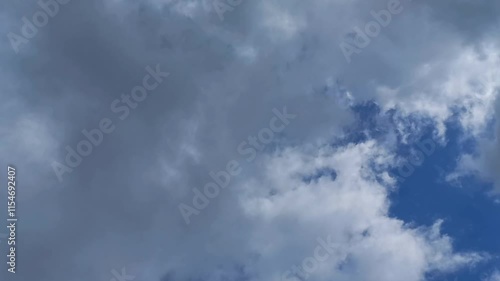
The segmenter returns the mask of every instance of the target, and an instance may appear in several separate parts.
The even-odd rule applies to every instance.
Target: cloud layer
[[[387,9],[389,1],[245,1],[228,9],[221,20],[212,2],[200,1],[74,1],[66,3],[16,54],[6,34],[13,32],[21,36],[24,16],[30,18],[42,8],[34,1],[0,3],[2,32],[6,35],[0,46],[3,98],[0,130],[2,163],[16,164],[23,186],[19,189],[20,235],[19,280],[112,280],[111,270],[126,267],[146,281],[191,280],[281,280],[288,270],[313,254],[319,237],[329,237],[341,247],[309,274],[313,280],[425,280],[426,274],[451,272],[487,258],[487,254],[455,252],[452,238],[440,232],[441,220],[429,226],[416,226],[389,216],[389,194],[398,184],[388,171],[399,163],[394,144],[418,139],[427,121],[435,126],[435,138],[445,144],[446,121],[457,116],[465,137],[479,141],[473,156],[463,155],[453,179],[473,172],[499,186],[498,164],[500,127],[492,122],[499,116],[498,95],[499,60],[497,32],[500,4],[489,1],[401,1],[402,11],[348,63],[339,44],[359,40],[353,30],[375,20],[371,12]],[[211,180],[210,172],[223,170],[230,159],[241,162],[242,173],[187,226],[177,206],[192,199],[192,188],[201,188]],[[350,106],[372,100],[380,106],[380,118],[391,112],[399,119],[382,138],[333,146],[334,140],[342,139],[359,121]],[[96,129],[103,118],[109,118],[117,128],[77,167],[59,182],[51,163],[65,161],[67,146],[74,147],[85,137],[81,131]],[[122,121],[109,105],[143,82],[146,66],[158,66],[170,75]],[[249,162],[238,151],[239,144],[269,125],[274,109],[285,107],[297,117]],[[487,134],[493,126],[496,134]]]

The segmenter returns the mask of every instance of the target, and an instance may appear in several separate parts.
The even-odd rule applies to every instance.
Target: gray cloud
[[[402,2],[407,8],[366,50],[347,65],[338,45],[354,26],[370,20],[370,10],[382,9],[387,1],[340,3],[328,1],[247,1],[226,15],[222,22],[194,0],[192,9],[180,8],[170,1],[82,1],[72,0],[15,55],[7,39],[0,46],[2,81],[4,86],[1,125],[3,159],[18,166],[19,174],[19,216],[23,222],[19,230],[19,271],[12,280],[110,280],[112,268],[119,269],[128,264],[144,261],[151,281],[168,274],[194,279],[218,266],[222,268],[241,266],[247,261],[236,249],[249,250],[252,231],[265,235],[259,224],[242,211],[235,191],[220,195],[192,226],[186,227],[177,209],[179,202],[191,199],[191,188],[203,186],[209,179],[209,171],[222,169],[228,160],[239,158],[236,148],[240,142],[266,126],[274,108],[286,106],[299,117],[276,140],[273,147],[278,150],[289,145],[326,142],[354,120],[350,111],[338,102],[341,92],[326,81],[342,81],[357,102],[378,97],[376,86],[398,87],[411,81],[418,67],[426,63],[438,60],[446,66],[460,51],[455,44],[479,45],[496,23],[499,6],[481,1],[477,3]],[[53,161],[64,161],[66,145],[75,146],[82,138],[81,130],[96,128],[103,117],[119,120],[110,110],[109,103],[141,82],[145,66],[158,64],[171,75],[123,123],[115,122],[117,127],[83,163],[59,183],[51,167]],[[20,28],[22,15],[32,15],[38,6],[34,0],[22,4],[11,2],[1,3],[3,34]],[[260,169],[259,165],[248,165],[239,183],[253,179]],[[401,91],[402,99],[426,85],[418,85],[415,90]],[[234,264],[216,264],[231,259]],[[206,263],[214,255],[222,258]]]

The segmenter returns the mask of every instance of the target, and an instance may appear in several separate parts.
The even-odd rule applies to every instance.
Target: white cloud
[[[500,99],[496,98],[495,117],[490,117],[490,120],[486,120],[483,122],[491,121],[495,121],[495,126],[492,131],[489,127],[486,131],[479,135],[475,135],[478,142],[478,150],[473,154],[464,154],[459,160],[458,166],[456,171],[448,177],[451,180],[458,180],[465,175],[477,175],[482,179],[487,181],[493,183],[494,187],[492,193],[497,196],[500,191],[500,176],[498,172],[500,167],[500,116]]]
[[[243,179],[234,187],[234,204],[224,204],[208,235],[211,255],[217,254],[207,261],[213,268],[217,264],[244,264],[245,274],[250,280],[281,280],[282,274],[291,267],[298,264],[306,257],[312,255],[318,237],[332,236],[332,241],[341,245],[341,250],[322,264],[313,274],[315,280],[423,280],[425,273],[434,271],[447,272],[473,265],[484,258],[480,253],[454,253],[451,238],[440,233],[441,221],[430,227],[414,228],[395,218],[391,218],[388,213],[389,202],[387,197],[389,188],[378,183],[371,167],[375,161],[380,167],[388,165],[376,160],[381,157],[390,159],[384,149],[370,141],[365,143],[334,149],[326,145],[316,149],[300,147],[287,148],[273,155],[265,156],[259,160],[260,170],[254,177]],[[205,278],[215,281],[217,273],[211,270],[196,272],[191,269],[188,273],[176,272],[183,278]],[[302,180],[309,175],[314,175],[320,170],[326,168],[333,170],[338,174],[335,180],[327,175],[310,182]],[[236,221],[243,227],[239,231],[233,228],[228,234],[227,225]]]
[[[484,279],[484,281],[500,281],[500,272],[498,271],[494,271],[488,278]]]

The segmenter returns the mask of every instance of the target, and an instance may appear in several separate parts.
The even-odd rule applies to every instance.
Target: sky
[[[1,219],[0,238],[0,280],[25,281],[227,281],[324,281],[422,281],[426,280],[475,281],[500,281],[500,114],[500,2],[491,0],[306,0],[37,0],[0,2],[0,82],[2,86],[0,110]]]

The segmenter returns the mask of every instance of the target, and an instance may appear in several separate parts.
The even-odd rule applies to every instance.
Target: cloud
[[[496,281],[500,280],[500,272],[496,271],[492,273],[491,276],[490,276],[486,279],[484,280],[489,281]]]
[[[484,130],[483,121],[492,119],[498,59],[495,39],[487,34],[495,23],[499,4],[471,3],[402,2],[405,9],[348,65],[338,45],[357,27],[372,19],[370,11],[385,9],[388,1],[247,1],[220,19],[199,0],[184,5],[178,1],[88,1],[71,1],[16,54],[6,39],[0,45],[2,96],[1,131],[3,160],[17,165],[23,196],[19,196],[24,246],[19,250],[28,271],[19,271],[15,278],[22,280],[110,280],[110,271],[141,260],[147,280],[196,279],[216,280],[220,278],[279,279],[283,271],[310,255],[318,236],[331,235],[346,248],[314,273],[319,279],[368,280],[421,280],[429,270],[449,271],[480,261],[480,253],[454,253],[451,238],[439,233],[439,225],[416,227],[388,215],[388,188],[380,182],[391,182],[386,173],[382,180],[369,166],[386,169],[396,160],[388,147],[373,140],[332,150],[328,144],[356,120],[347,104],[374,99],[386,112],[394,108],[404,117],[414,114],[432,118],[443,136],[443,123],[451,114],[453,108],[465,104],[462,125],[475,135]],[[259,156],[259,160],[247,166],[227,193],[221,194],[188,228],[176,208],[180,202],[191,199],[191,189],[209,182],[209,172],[223,169],[229,160],[238,158],[237,146],[251,134],[268,125],[273,108],[286,107],[298,117]],[[145,66],[160,64],[170,75],[94,152],[61,185],[49,164],[64,161],[64,145],[76,145],[82,138],[81,130],[95,128],[101,119],[111,117],[109,104],[142,81]],[[38,6],[35,1],[1,3],[1,31],[5,34],[22,24],[22,15],[32,15]],[[321,177],[307,184],[300,179],[326,167],[336,171],[336,179]],[[490,11],[487,17],[476,19],[476,11]],[[464,26],[463,19],[472,19]]]
[[[300,147],[288,148],[262,159],[261,170],[254,178],[243,180],[235,188],[233,197],[226,204],[232,215],[221,216],[217,214],[203,220],[214,221],[209,232],[210,241],[205,248],[217,260],[209,261],[208,271],[200,273],[199,278],[213,280],[211,268],[218,264],[228,265],[235,262],[244,266],[244,274],[240,278],[280,280],[285,272],[289,279],[294,275],[286,272],[295,265],[300,265],[305,257],[311,256],[319,237],[326,237],[339,247],[330,258],[320,265],[309,277],[316,280],[402,280],[421,280],[428,271],[448,272],[464,266],[471,266],[484,258],[480,253],[454,253],[451,238],[440,233],[441,221],[436,222],[433,226],[414,228],[388,215],[389,202],[387,198],[389,189],[380,183],[371,167],[374,162],[381,166],[387,165],[378,159],[390,159],[383,148],[378,147],[374,141],[335,149],[325,146],[316,149]],[[334,180],[327,175],[314,182],[303,181],[305,177],[325,168],[335,170],[337,176]],[[192,278],[192,271],[187,276],[178,271],[174,275],[179,278]],[[227,226],[237,222],[239,227],[227,230]],[[237,245],[232,243],[232,239],[238,239]]]
[[[500,166],[499,158],[500,156],[500,126],[499,122],[500,118],[500,98],[497,98],[496,102],[494,102],[495,110],[495,114],[489,121],[493,121],[494,126],[489,126],[486,130],[491,130],[490,134],[482,134],[477,136],[478,145],[476,151],[472,154],[469,153],[465,154],[460,158],[456,171],[448,176],[448,180],[456,180],[468,175],[475,175],[484,180],[493,183],[494,187],[492,191],[492,195],[497,195],[500,191],[500,177],[498,173]]]

